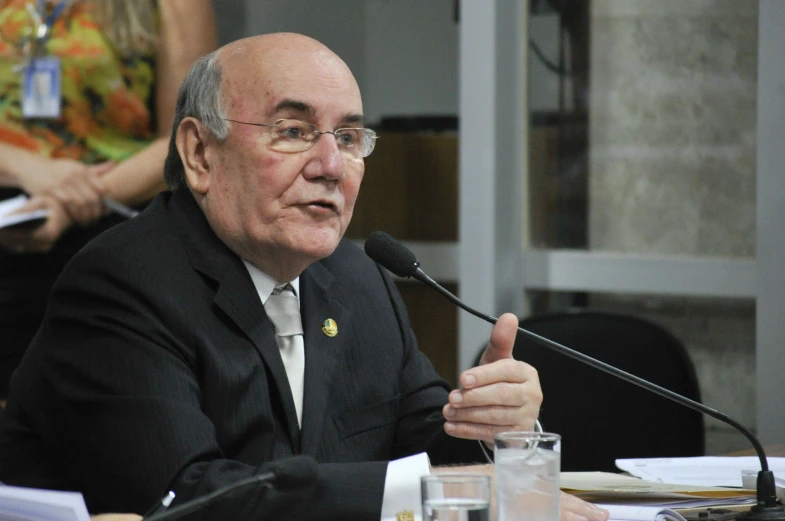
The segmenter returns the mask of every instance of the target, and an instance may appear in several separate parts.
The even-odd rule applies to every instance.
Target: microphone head
[[[372,259],[396,275],[403,277],[412,277],[416,272],[419,265],[414,254],[407,248],[398,241],[388,234],[380,231],[377,231],[372,233],[366,241],[364,247],[366,254]]]
[[[310,456],[301,455],[288,458],[273,463],[271,471],[274,475],[275,488],[280,491],[300,490],[311,486],[315,483],[317,476],[317,462]]]

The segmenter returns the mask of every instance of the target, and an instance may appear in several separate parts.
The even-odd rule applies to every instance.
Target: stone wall
[[[748,257],[755,255],[755,148],[758,4],[757,0],[592,0],[589,118],[589,242],[592,249],[655,254]],[[697,368],[704,401],[754,429],[754,316],[753,302],[701,299],[594,296],[591,306],[635,312],[662,324],[685,342]],[[748,446],[744,438],[713,420],[707,419],[707,452],[720,453]]]

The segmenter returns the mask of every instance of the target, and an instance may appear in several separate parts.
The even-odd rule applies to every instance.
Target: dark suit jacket
[[[297,454],[311,455],[320,462],[316,486],[289,493],[249,489],[203,512],[211,519],[379,519],[387,460],[427,450],[433,463],[481,461],[477,444],[444,436],[441,412],[449,389],[417,347],[402,301],[387,273],[347,241],[342,242],[333,255],[309,267],[301,276],[301,299],[306,355],[303,423],[301,432],[273,329],[242,261],[216,237],[188,190],[160,195],[142,215],[102,235],[81,251],[67,267],[52,292],[45,321],[13,379],[8,408],[0,432],[0,480],[10,484],[82,491],[91,511],[144,512],[169,489],[175,490],[179,502],[264,470],[269,462]],[[331,339],[321,331],[324,320],[335,319],[340,333]]]

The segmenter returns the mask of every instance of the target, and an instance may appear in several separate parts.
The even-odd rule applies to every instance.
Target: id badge
[[[56,57],[49,56],[31,59],[23,74],[23,89],[22,108],[23,116],[27,118],[59,118],[61,110],[61,75],[60,60]]]

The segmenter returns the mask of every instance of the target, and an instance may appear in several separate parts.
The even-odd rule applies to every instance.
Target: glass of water
[[[495,437],[495,479],[497,506],[500,521],[559,521],[559,510],[560,436],[552,433],[517,431],[498,433]]]
[[[490,476],[478,474],[438,474],[421,477],[423,512],[423,521],[490,521],[490,501],[491,495]]]

